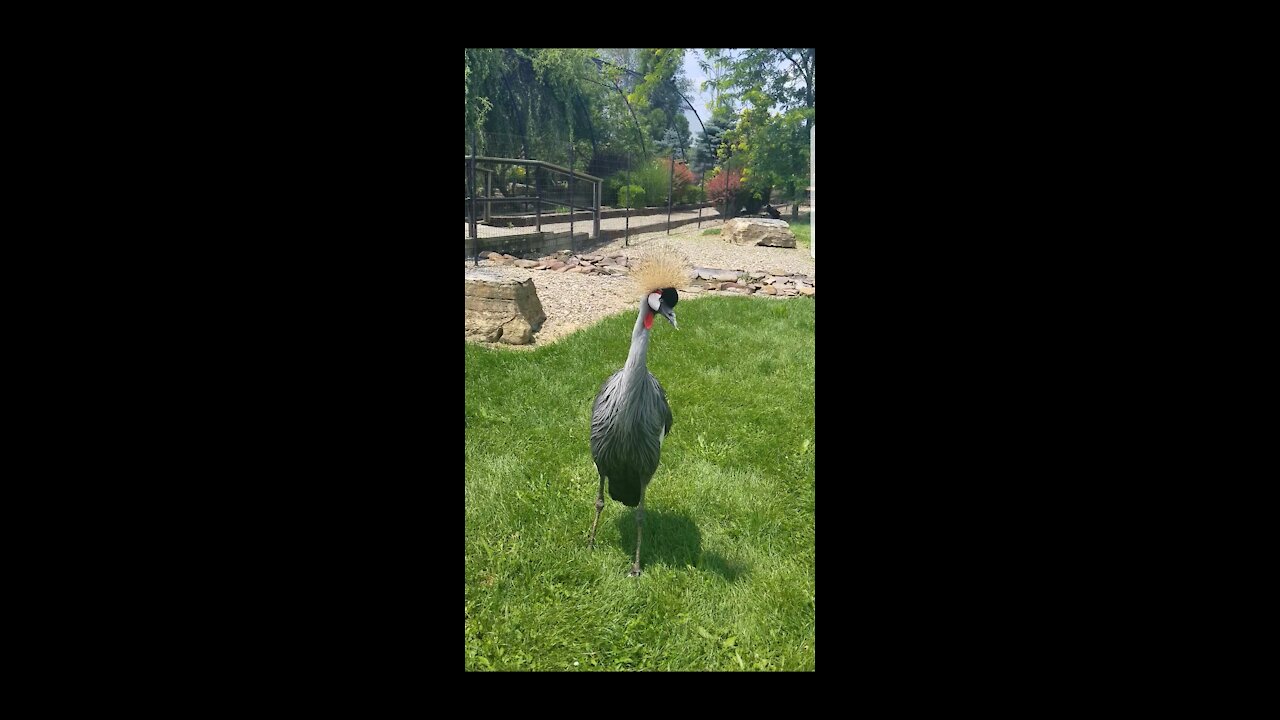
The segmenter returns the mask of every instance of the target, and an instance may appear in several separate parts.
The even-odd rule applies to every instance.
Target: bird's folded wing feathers
[[[659,394],[660,400],[659,404],[663,415],[664,423],[664,433],[669,435],[673,422],[673,417],[666,397],[665,392],[657,378],[650,372],[649,377],[653,384],[657,389]]]

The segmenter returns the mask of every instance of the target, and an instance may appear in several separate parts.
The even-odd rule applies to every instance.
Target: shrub
[[[662,166],[669,174],[669,178],[674,195],[677,199],[683,197],[686,189],[694,184],[695,180],[692,171],[683,163],[679,161],[675,161],[674,172],[671,167],[672,163],[672,159],[666,159],[662,161]]]
[[[687,204],[691,204],[704,202],[706,194],[703,188],[698,185],[690,184],[685,188],[679,202]]]
[[[724,203],[727,197],[731,207],[736,200],[736,196],[742,191],[742,170],[732,170],[728,172],[721,170],[713,177],[707,181],[706,194],[708,199],[717,203]]]
[[[668,187],[668,169],[666,163],[661,161],[654,161],[633,170],[631,177],[632,184],[639,186],[644,190],[643,201],[652,204],[665,204]]]
[[[659,158],[636,166],[630,173],[631,185],[642,191],[635,194],[636,201],[658,206],[666,206],[670,187],[675,203],[700,202],[704,195],[693,174],[685,164],[677,160],[673,176],[670,158]],[[623,199],[619,193],[626,184],[626,172],[615,174],[605,181],[602,197],[602,203],[622,208]],[[638,208],[642,205],[631,205]]]
[[[601,205],[613,207],[618,207],[618,197],[619,189],[625,184],[621,176],[613,176],[606,179],[602,187]]]
[[[624,207],[628,206],[634,208],[643,207],[646,194],[642,187],[634,185],[620,187],[616,192],[618,196],[618,207]],[[633,204],[628,204],[630,200],[634,200]]]

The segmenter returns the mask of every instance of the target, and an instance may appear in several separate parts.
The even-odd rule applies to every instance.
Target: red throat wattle
[[[652,312],[648,312],[644,320],[644,328],[647,330],[651,329],[654,321],[655,314]]]

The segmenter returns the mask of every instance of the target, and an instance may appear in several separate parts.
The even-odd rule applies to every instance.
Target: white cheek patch
[[[653,293],[648,296],[648,303],[651,308],[655,312],[659,310],[661,297],[658,293]]]

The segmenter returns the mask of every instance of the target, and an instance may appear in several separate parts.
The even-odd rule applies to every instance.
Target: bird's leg
[[[635,513],[637,527],[637,531],[635,561],[629,574],[632,578],[641,575],[640,562],[640,555],[643,526],[645,514],[644,505],[644,486],[642,485],[640,501]]]
[[[604,497],[603,497],[605,481],[604,473],[600,473],[600,482],[598,494],[595,506],[596,511],[592,526],[590,531],[589,548],[593,548],[596,531],[599,518],[604,505]]]

